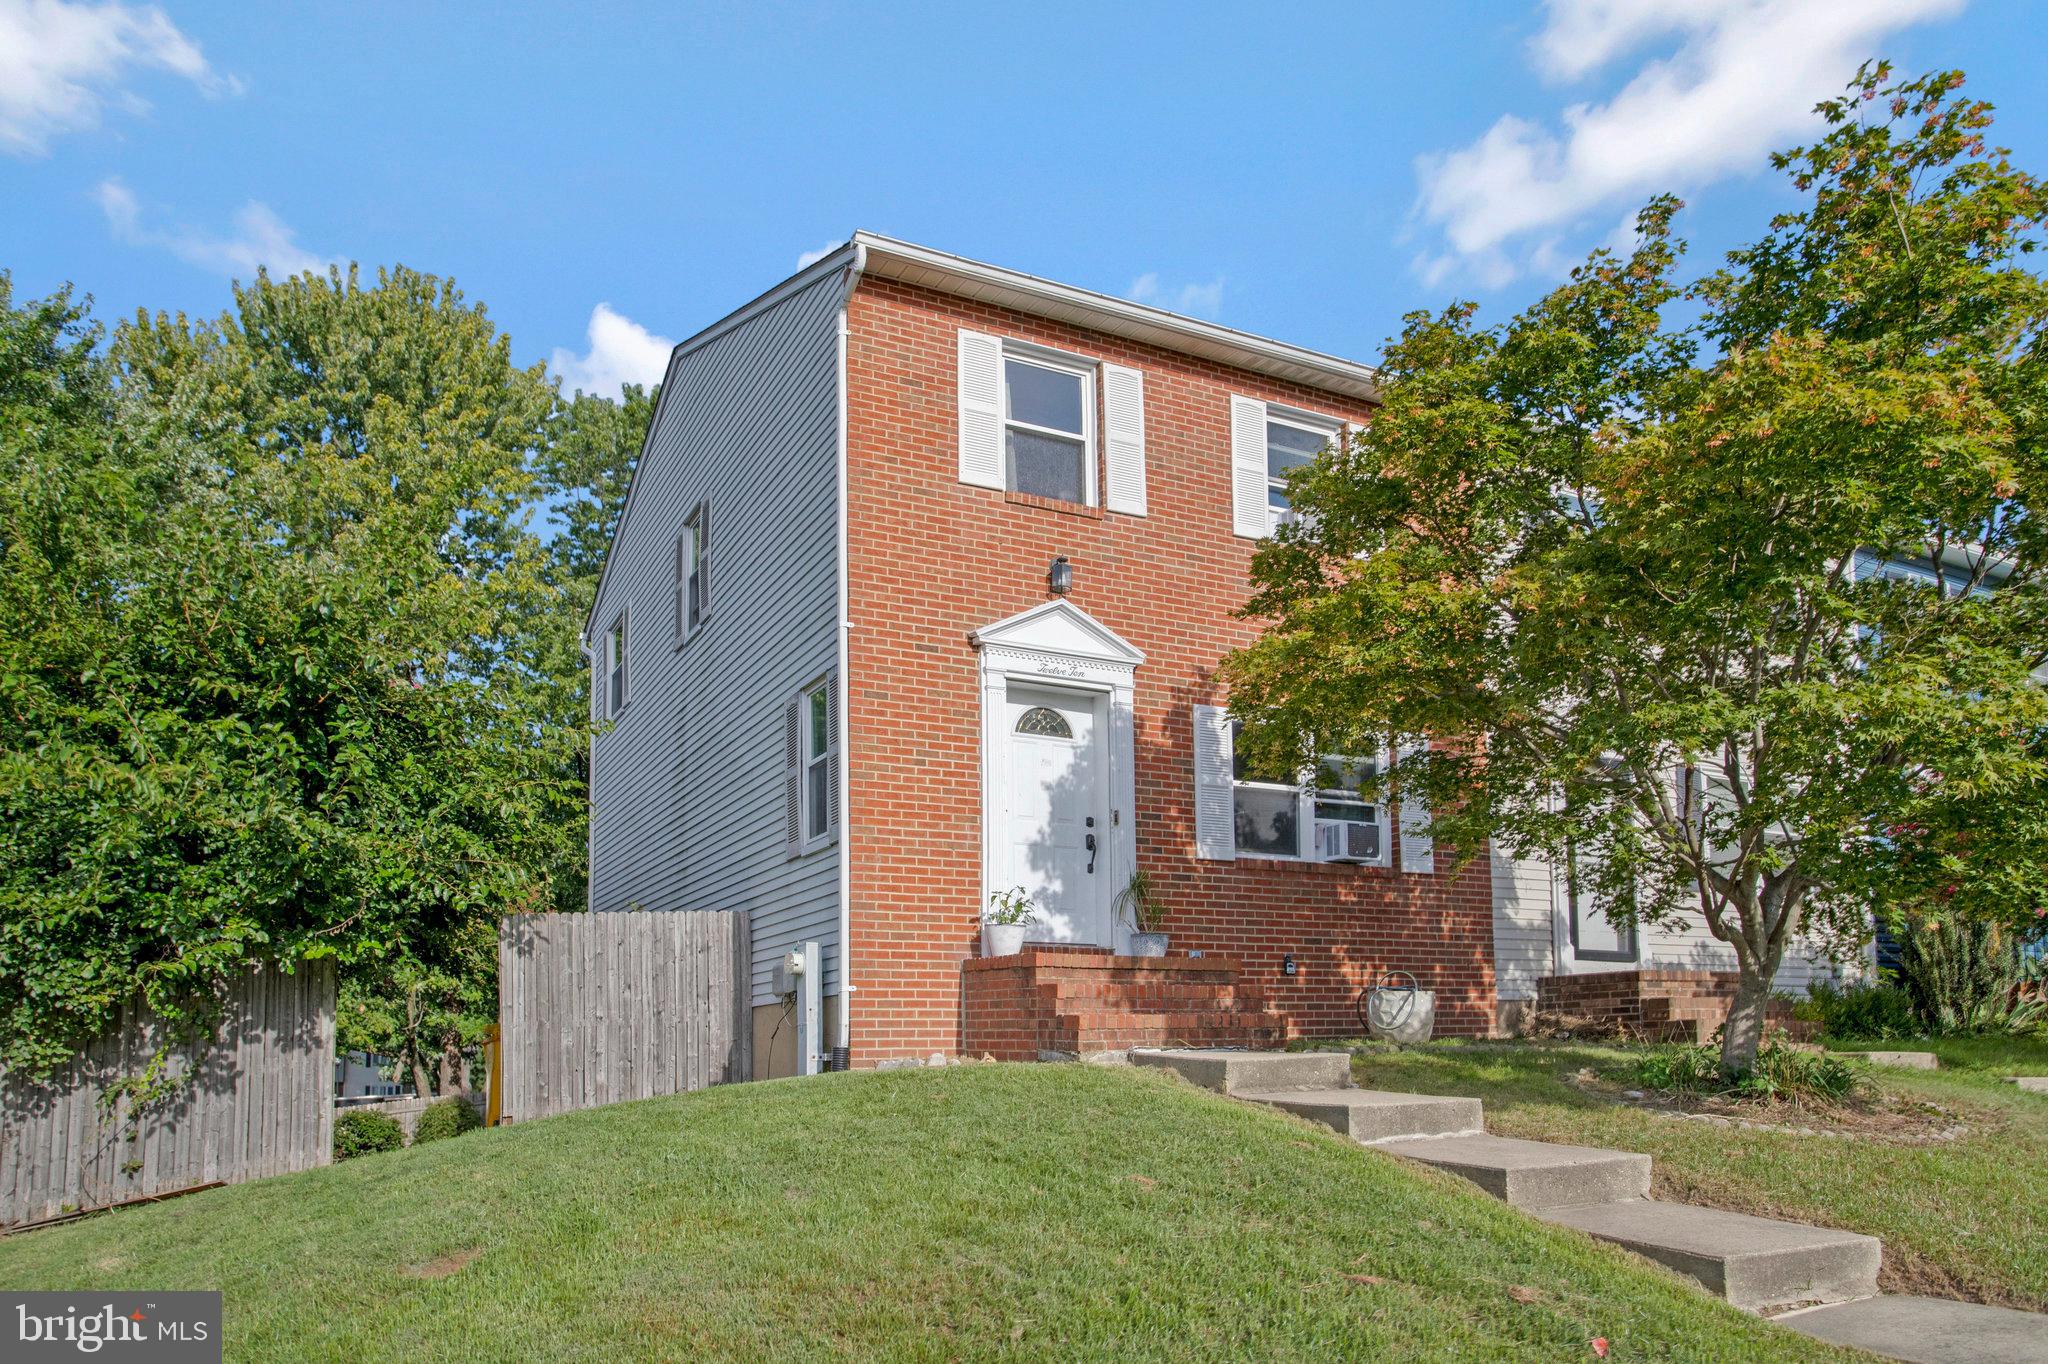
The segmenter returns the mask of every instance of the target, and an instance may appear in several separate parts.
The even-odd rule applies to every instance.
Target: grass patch
[[[1961,1123],[1964,1134],[1935,1142],[1873,1128],[1838,1134],[1730,1128],[1624,1102],[1572,1078],[1589,1069],[1610,1080],[1609,1092],[1635,1080],[1645,1049],[1581,1042],[1439,1043],[1394,1052],[1362,1051],[1353,1062],[1359,1084],[1381,1089],[1478,1096],[1486,1102],[1488,1129],[1502,1135],[1626,1149],[1653,1156],[1657,1197],[1870,1233],[1885,1241],[1884,1286],[1891,1291],[1930,1292],[2035,1310],[2048,1310],[2048,1101],[2001,1082],[2006,1074],[2048,1073],[2048,1048],[2015,1039],[1979,1039],[1924,1043],[1959,1069],[1925,1072],[1860,1067],[1881,1101],[1896,1111],[1933,1104],[1943,1115],[1935,1127]]]
[[[1840,1359],[1827,1347],[1735,1312],[1651,1266],[1511,1211],[1462,1184],[1152,1072],[1044,1065],[865,1073],[737,1086],[570,1115],[140,1208],[0,1241],[0,1282],[11,1288],[223,1288],[232,1360],[723,1359],[1591,1359],[1591,1339],[1606,1337],[1614,1359]]]

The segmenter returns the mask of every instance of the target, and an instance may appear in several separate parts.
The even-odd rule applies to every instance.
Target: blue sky
[[[2029,0],[1573,0],[1426,5],[558,5],[164,3],[159,7],[0,0],[0,262],[27,296],[73,280],[109,318],[143,307],[212,315],[226,306],[229,278],[335,260],[405,264],[452,277],[511,333],[516,355],[594,389],[658,371],[664,340],[686,336],[793,270],[801,256],[865,228],[1367,360],[1408,310],[1473,296],[1497,317],[1537,295],[1590,247],[1617,239],[1639,201],[1661,188],[1684,195],[1695,261],[1710,261],[1790,200],[1764,155],[1811,132],[1809,109],[1873,53],[1910,70],[1959,65],[2001,110],[1999,133],[2022,165],[2048,173],[2048,8]]]

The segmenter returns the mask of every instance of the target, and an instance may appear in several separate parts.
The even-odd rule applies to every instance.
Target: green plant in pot
[[[1127,915],[1133,931],[1130,946],[1131,954],[1140,957],[1162,957],[1166,954],[1169,938],[1163,927],[1165,906],[1148,872],[1141,869],[1134,872],[1125,887],[1115,897],[1113,907],[1118,914]]]
[[[1035,916],[1037,907],[1030,894],[1021,886],[1013,886],[1007,890],[991,892],[988,906],[983,915],[983,931],[982,954],[987,957],[1015,955],[1023,949],[1025,927]]]

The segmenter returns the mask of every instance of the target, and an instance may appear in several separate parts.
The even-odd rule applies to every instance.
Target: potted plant
[[[1020,885],[1007,890],[992,892],[989,897],[989,907],[984,911],[982,954],[987,957],[1013,956],[1022,951],[1025,925],[1035,916],[1036,906],[1029,893]]]
[[[1162,928],[1165,905],[1159,897],[1148,872],[1140,868],[1133,873],[1128,883],[1115,897],[1112,908],[1121,913],[1127,913],[1133,930],[1130,946],[1131,954],[1140,957],[1162,957],[1166,955],[1169,939]]]

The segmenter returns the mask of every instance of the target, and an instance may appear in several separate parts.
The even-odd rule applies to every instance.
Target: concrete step
[[[1134,1064],[1173,1069],[1193,1084],[1231,1095],[1253,1092],[1265,1094],[1280,1091],[1345,1089],[1350,1087],[1350,1056],[1343,1052],[1289,1052],[1238,1050],[1217,1048],[1195,1049],[1133,1048],[1128,1059]]]
[[[1835,1344],[1855,1347],[1882,1357],[1925,1364],[2048,1364],[2048,1316],[2007,1308],[1904,1295],[1889,1295],[1785,1314],[1775,1319],[1780,1325]]]
[[[2015,1085],[2021,1089],[2028,1092],[2048,1094],[2048,1077],[2038,1076],[2015,1076],[2007,1078],[2007,1082]]]
[[[1647,1198],[1652,1162],[1648,1155],[1484,1135],[1463,1135],[1379,1142],[1378,1148],[1468,1179],[1513,1206],[1531,1210]]]
[[[1247,1101],[1265,1104],[1322,1124],[1365,1144],[1396,1139],[1478,1133],[1483,1129],[1482,1103],[1479,1099],[1422,1095],[1350,1088],[1346,1089],[1266,1092],[1241,1091],[1236,1096]]]
[[[1902,1068],[1934,1070],[1940,1068],[1937,1053],[1916,1051],[1874,1050],[1870,1051],[1846,1051],[1838,1054],[1849,1057],[1859,1057],[1873,1064]]]
[[[1739,1307],[1759,1311],[1801,1303],[1840,1302],[1876,1294],[1882,1245],[1874,1237],[1690,1205],[1645,1201],[1547,1208],[1538,1215],[1626,1248],[1698,1280],[1703,1286]]]

